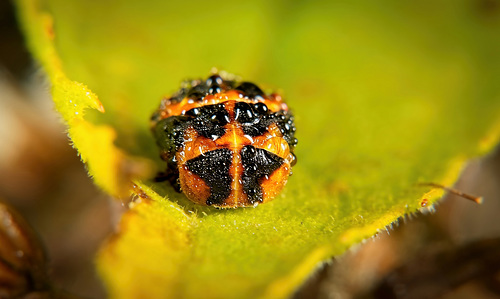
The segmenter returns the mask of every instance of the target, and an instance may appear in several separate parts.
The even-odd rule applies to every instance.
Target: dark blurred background
[[[0,0],[0,202],[5,202],[20,213],[34,229],[41,239],[47,253],[49,266],[49,275],[55,286],[62,288],[85,298],[105,298],[105,292],[96,275],[93,260],[98,247],[112,229],[112,210],[120,206],[112,201],[94,186],[76,152],[71,146],[66,134],[64,125],[54,110],[50,95],[50,87],[40,68],[32,59],[24,44],[23,37],[18,26],[13,5],[10,1]],[[2,279],[8,277],[0,268],[0,288],[7,286]],[[0,298],[4,298],[1,291]]]
[[[104,298],[105,292],[95,272],[94,257],[101,243],[112,230],[118,219],[123,205],[99,191],[89,178],[76,152],[71,146],[59,117],[53,110],[49,92],[50,88],[43,74],[28,52],[17,24],[12,4],[8,1],[1,0],[0,8],[0,201],[8,204],[30,224],[39,236],[47,254],[49,279],[54,287],[84,298]],[[464,192],[484,197],[484,203],[479,205],[454,195],[449,195],[436,207],[423,207],[421,212],[400,220],[393,229],[383,232],[339,257],[321,266],[294,295],[298,298],[500,298],[500,153],[498,149],[484,159],[471,161],[455,187]],[[500,15],[500,0],[479,0],[470,9],[480,9],[486,18]],[[2,271],[0,267],[0,288],[2,288]]]

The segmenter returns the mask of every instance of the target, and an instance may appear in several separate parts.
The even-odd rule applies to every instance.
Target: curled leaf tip
[[[97,108],[98,111],[102,113],[105,113],[105,109],[101,102],[97,99],[96,99],[98,107]]]

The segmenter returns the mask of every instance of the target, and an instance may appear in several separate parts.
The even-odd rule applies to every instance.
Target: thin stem
[[[441,185],[442,184],[432,183],[421,183],[420,185],[426,186],[430,186],[448,191],[448,192],[472,201],[480,205],[483,201],[483,197],[479,197],[465,193],[459,190]]]

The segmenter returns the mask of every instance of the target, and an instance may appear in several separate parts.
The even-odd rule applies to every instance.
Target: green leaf
[[[119,232],[104,245],[98,257],[98,267],[112,298],[214,297],[281,298],[288,297],[320,262],[375,234],[401,216],[419,210],[424,199],[434,204],[443,194],[443,190],[418,185],[429,182],[452,186],[467,159],[487,153],[498,142],[500,135],[500,58],[499,23],[491,15],[466,1],[399,2],[352,1],[348,3],[259,1],[251,3],[192,1],[182,4],[164,2],[108,1],[18,0],[19,12],[31,49],[48,74],[56,107],[68,124],[70,136],[98,185],[113,195],[138,194],[137,199],[122,219]],[[299,144],[296,151],[298,162],[283,193],[272,202],[255,208],[220,210],[195,205],[166,185],[152,182],[153,170],[165,168],[149,130],[149,118],[163,96],[173,93],[184,78],[205,77],[213,66],[238,74],[245,80],[263,84],[269,91],[280,87],[295,114]]]

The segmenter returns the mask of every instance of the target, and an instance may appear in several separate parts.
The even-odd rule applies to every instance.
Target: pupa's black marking
[[[185,116],[174,116],[159,121],[154,129],[155,138],[160,148],[160,157],[167,162],[167,168],[165,172],[157,173],[156,181],[165,180],[169,181],[176,191],[180,193],[180,188],[178,180],[179,174],[175,154],[183,145],[183,137],[185,129],[185,125],[189,118]]]
[[[185,164],[189,170],[202,179],[210,188],[210,195],[206,202],[207,205],[211,205],[215,204],[220,205],[227,199],[231,192],[231,185],[232,179],[229,172],[232,161],[232,152],[228,149],[216,149],[218,150],[211,151],[187,161]]]
[[[251,99],[255,99],[257,97],[262,97],[263,99],[264,93],[257,85],[256,85],[250,82],[242,82],[239,86],[234,89],[241,91],[245,96],[246,96]]]
[[[154,129],[154,133],[157,143],[161,150],[161,158],[167,161],[173,158],[176,151],[180,149],[183,145],[183,137],[186,126],[191,118],[189,116],[174,116],[163,119],[159,121],[156,125]]]
[[[242,124],[242,129],[245,135],[248,135],[252,137],[260,136],[265,133],[270,122],[266,118],[267,112],[263,113],[256,108],[251,104],[243,102],[237,102],[234,107],[235,122],[236,121]]]
[[[201,106],[203,107],[194,108],[186,112],[185,115],[173,116],[160,120],[157,124],[154,131],[157,142],[161,150],[169,153],[173,156],[184,144],[184,131],[190,126],[194,128],[199,135],[214,140],[221,137],[225,134],[225,130],[224,126],[230,121],[228,113],[223,104],[216,104],[218,105]]]
[[[248,197],[249,202],[252,204],[258,201],[259,202],[263,202],[263,195],[261,185],[264,178],[271,175],[275,171],[284,163],[284,159],[270,152],[260,148],[256,148],[253,146],[249,145],[242,148],[240,152],[243,168],[242,183],[244,192]]]
[[[197,132],[201,136],[214,140],[220,138],[225,134],[226,130],[224,126],[229,123],[230,119],[227,111],[225,108],[224,104],[216,104],[214,105],[209,105],[191,109],[192,110],[187,111],[185,115],[191,117],[187,123],[193,127]]]
[[[206,80],[205,84],[209,87],[216,86],[221,86],[224,82],[223,78],[219,75],[216,74],[211,76]]]
[[[206,95],[208,91],[208,90],[207,86],[203,84],[200,84],[193,87],[188,91],[187,96],[187,97],[192,99],[196,101],[199,101],[203,99]]]
[[[267,132],[269,125],[276,124],[280,130],[284,139],[288,142],[291,149],[295,147],[297,143],[297,139],[294,136],[296,130],[294,124],[294,119],[292,114],[285,111],[281,111],[274,113],[270,113],[266,105],[260,102],[259,103],[251,104],[244,102],[237,102],[234,108],[235,120],[241,123],[244,134],[254,137],[260,136]]]
[[[223,79],[218,75],[213,75],[207,79],[205,83],[207,85],[208,89],[208,94],[216,94],[222,92],[222,90],[221,86],[223,83]]]
[[[281,110],[271,115],[273,119],[271,122],[276,124],[280,130],[286,142],[289,144],[291,150],[292,152],[298,142],[295,137],[295,133],[296,129],[294,123],[294,118],[291,112]]]

